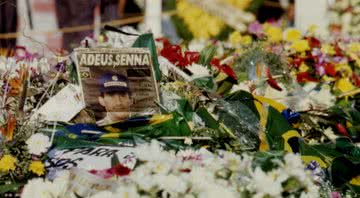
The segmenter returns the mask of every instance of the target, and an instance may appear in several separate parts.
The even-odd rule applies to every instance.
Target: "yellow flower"
[[[318,29],[318,26],[316,25],[310,25],[307,30],[311,35],[314,35],[315,34],[317,29]]]
[[[352,70],[350,66],[348,64],[344,63],[340,64],[337,64],[335,67],[336,72],[340,72],[344,75],[342,76],[350,76],[352,74]]]
[[[294,42],[293,42],[291,46],[291,48],[295,50],[297,52],[305,52],[305,51],[310,49],[309,45],[307,40],[299,40]]]
[[[234,31],[234,32],[230,34],[229,39],[232,44],[237,44],[241,42],[242,38],[241,33],[238,31]]]
[[[323,81],[326,82],[331,82],[335,81],[335,78],[327,76],[328,75],[324,75],[322,78]]]
[[[187,26],[189,30],[193,35],[196,38],[201,38],[208,39],[219,34],[225,25],[218,17],[209,15],[209,14],[205,12],[201,9],[189,3],[185,0],[178,0],[177,3],[176,9],[177,9],[178,16],[183,19],[184,22]]]
[[[241,10],[243,10],[247,8],[248,8],[249,4],[250,6],[251,0],[221,0],[223,1],[229,4],[230,4],[235,7]]]
[[[322,52],[326,54],[333,55],[335,54],[335,50],[334,47],[328,44],[324,44],[321,49]]]
[[[272,26],[268,26],[265,30],[266,35],[268,36],[268,40],[272,42],[278,42],[282,40],[282,30],[280,28]]]
[[[360,43],[358,42],[356,43],[351,43],[349,46],[349,50],[351,53],[355,53],[356,54],[360,53]]]
[[[299,68],[299,71],[302,72],[306,72],[309,68],[309,66],[308,66],[304,63],[302,63]]]
[[[287,30],[286,30],[285,34],[284,39],[285,40],[289,42],[293,42],[301,39],[302,35],[300,31],[296,29],[292,28],[291,28]]]
[[[44,175],[45,171],[44,164],[40,161],[32,161],[30,165],[29,166],[29,171],[30,171],[38,175],[39,176]]]
[[[15,170],[16,166],[15,167],[16,158],[8,154],[6,154],[1,158],[0,163],[0,172],[6,172],[11,170]]]
[[[350,82],[348,78],[342,78],[338,80],[335,84],[335,88],[341,91],[342,93],[350,91],[354,89],[355,88],[353,84]]]
[[[248,35],[244,36],[241,38],[241,43],[245,45],[248,45],[252,43],[252,37]]]

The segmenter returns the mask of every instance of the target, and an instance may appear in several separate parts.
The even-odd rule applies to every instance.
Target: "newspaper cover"
[[[80,77],[80,83],[83,93],[83,98],[87,107],[93,111],[97,121],[97,125],[102,126],[111,124],[127,120],[133,117],[150,115],[161,112],[155,102],[159,100],[159,94],[154,75],[150,52],[147,48],[122,48],[118,49],[106,48],[76,48],[75,53],[78,73]]]

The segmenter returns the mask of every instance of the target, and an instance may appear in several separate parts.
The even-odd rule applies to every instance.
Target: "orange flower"
[[[13,78],[15,79],[11,79],[9,82],[9,88],[10,86],[9,95],[12,96],[17,96],[20,92],[22,85],[21,79],[17,78]]]
[[[11,141],[13,138],[13,134],[16,127],[16,117],[10,114],[7,121],[7,126],[6,127],[2,126],[0,129],[1,133],[6,137],[7,141]]]

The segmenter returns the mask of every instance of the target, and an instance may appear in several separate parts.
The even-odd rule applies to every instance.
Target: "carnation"
[[[52,145],[51,144],[49,140],[49,137],[40,133],[35,133],[37,134],[33,134],[26,142],[28,149],[30,154],[39,155],[40,155],[43,153],[47,152],[48,148]]]

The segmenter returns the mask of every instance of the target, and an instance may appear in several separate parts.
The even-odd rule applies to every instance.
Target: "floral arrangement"
[[[320,173],[305,168],[299,156],[290,153],[286,154],[275,154],[271,155],[264,153],[258,153],[254,157],[246,154],[240,155],[220,150],[218,154],[211,153],[205,149],[195,150],[184,150],[176,153],[164,150],[158,141],[152,141],[151,144],[145,144],[135,149],[135,154],[140,162],[134,170],[130,172],[126,172],[121,176],[112,176],[109,178],[103,174],[90,171],[98,177],[106,178],[116,184],[109,190],[96,192],[88,197],[94,198],[101,197],[157,197],[161,196],[172,197],[217,197],[222,196],[229,197],[236,197],[240,194],[246,197],[319,197],[320,193],[319,189],[313,176]],[[65,197],[74,192],[69,191],[69,178],[65,180],[63,179],[70,176],[67,171],[62,176],[52,182],[46,180],[36,179],[30,180],[23,190],[22,198],[28,198],[40,195],[47,195],[56,198]],[[258,161],[262,158],[269,159],[265,163]]]
[[[22,47],[18,47],[12,52],[0,57],[0,83],[1,87],[0,92],[0,99],[1,103],[0,114],[0,129],[1,133],[0,138],[0,179],[2,187],[1,194],[15,192],[29,179],[34,177],[45,176],[46,172],[44,163],[48,149],[51,145],[50,138],[42,133],[37,133],[39,129],[45,126],[43,122],[29,121],[35,110],[36,110],[57,92],[65,84],[63,72],[65,68],[58,64],[53,70],[51,65],[48,61],[56,62],[56,60],[51,60],[44,58],[37,54],[32,54]]]
[[[154,63],[155,70],[160,68],[161,102],[159,106],[165,115],[151,117],[149,123],[127,128],[126,131],[117,130],[116,125],[96,128],[99,134],[80,134],[79,130],[89,127],[85,118],[89,117],[85,110],[69,123],[52,124],[38,121],[29,122],[33,112],[67,83],[77,83],[72,61],[67,59],[56,60],[46,59],[22,50],[13,53],[12,57],[1,57],[0,62],[2,88],[0,97],[2,101],[1,124],[2,138],[0,159],[1,195],[11,192],[19,193],[23,197],[160,197],[207,197],[216,196],[235,197],[240,195],[246,197],[328,197],[355,196],[359,191],[359,164],[360,150],[358,146],[360,116],[358,98],[359,41],[346,39],[324,40],[318,37],[313,27],[303,34],[295,29],[283,29],[280,23],[252,23],[247,34],[236,32],[231,34],[228,41],[194,41],[173,46],[167,39],[156,39],[156,45],[146,45],[159,55]],[[111,158],[112,167],[104,170],[94,169],[89,171],[79,168],[67,170],[55,178],[50,174],[46,175],[52,180],[44,179],[46,172],[44,165],[49,149],[76,149],[80,146],[89,147],[125,145],[133,141],[135,155],[138,161],[134,169],[128,168],[115,157]],[[87,39],[85,47],[110,47],[112,40],[102,36],[102,39]],[[152,38],[139,36],[130,41],[124,37],[119,45],[130,46],[134,43],[153,43]],[[79,177],[95,182],[93,189],[82,182],[74,183]],[[47,131],[50,125],[55,132],[50,138],[40,132]],[[140,42],[136,39],[146,39]]]
[[[329,16],[330,14],[330,23],[329,27],[331,31],[339,33],[347,34],[355,36],[359,36],[360,32],[360,28],[358,26],[360,19],[359,15],[360,11],[359,7],[360,5],[360,1],[356,0],[336,0],[334,4],[330,5],[329,12],[330,10]]]
[[[215,16],[194,4],[190,1],[184,0],[176,0],[176,8],[177,14],[173,17],[173,21],[176,27],[179,34],[182,38],[186,40],[197,39],[208,39],[216,37],[221,38],[227,35],[232,28],[227,25],[224,21],[225,20]],[[236,9],[242,11],[252,11],[256,10],[259,5],[259,1],[246,0],[242,1],[226,0],[215,1],[219,3],[234,7]],[[241,22],[237,21],[238,23],[242,23],[246,24],[246,21]]]

